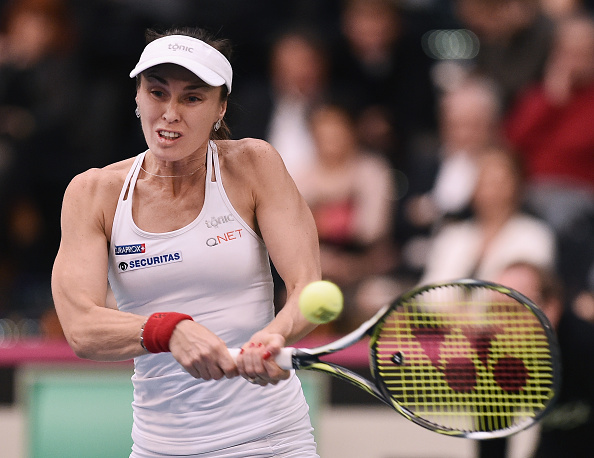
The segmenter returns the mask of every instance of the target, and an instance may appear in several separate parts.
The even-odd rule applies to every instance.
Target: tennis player
[[[317,457],[307,405],[295,373],[280,369],[273,360],[282,347],[301,338],[314,328],[300,315],[296,299],[303,286],[320,278],[319,250],[313,217],[286,170],[278,153],[267,142],[251,139],[229,141],[224,119],[232,83],[227,40],[215,40],[200,29],[179,29],[160,34],[149,32],[146,46],[130,76],[137,78],[136,111],[149,149],[135,157],[75,176],[65,192],[62,214],[62,240],[54,266],[52,282],[55,305],[67,339],[79,357],[107,361],[135,359],[132,457]],[[289,297],[275,317],[269,255],[287,286]],[[117,302],[116,310],[105,306],[108,283]],[[242,347],[236,364],[226,347]]]

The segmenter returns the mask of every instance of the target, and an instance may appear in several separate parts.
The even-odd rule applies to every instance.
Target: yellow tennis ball
[[[299,307],[304,317],[309,321],[316,324],[323,324],[331,321],[337,318],[340,314],[343,308],[343,296],[339,287],[333,283],[328,281],[316,281],[307,285],[302,291],[299,298]]]

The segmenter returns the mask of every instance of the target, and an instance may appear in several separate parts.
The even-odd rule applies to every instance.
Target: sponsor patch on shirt
[[[146,252],[146,248],[144,243],[140,244],[122,245],[115,245],[115,255],[121,255],[138,254]]]
[[[182,261],[182,255],[181,251],[178,251],[155,256],[145,257],[124,261],[118,263],[118,269],[120,273],[146,268],[155,267]]]

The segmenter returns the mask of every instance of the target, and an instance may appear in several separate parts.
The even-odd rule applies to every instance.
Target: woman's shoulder
[[[245,138],[238,140],[224,140],[216,142],[220,160],[223,167],[228,170],[235,170],[239,172],[245,172],[254,170],[259,171],[263,171],[267,169],[274,169],[278,167],[285,167],[282,159],[277,150],[270,144],[263,140],[252,138]]]
[[[68,225],[79,224],[94,225],[102,229],[106,235],[111,233],[110,227],[124,181],[135,158],[132,158],[100,168],[92,168],[75,176],[68,185],[64,195],[62,209],[62,218]]]
[[[218,151],[220,156],[242,160],[252,160],[263,156],[278,155],[278,153],[274,147],[269,143],[263,140],[255,138],[244,138],[236,140],[224,140],[216,141]]]
[[[113,163],[101,168],[91,168],[75,176],[70,182],[66,191],[66,196],[71,195],[100,197],[104,195],[109,195],[114,192],[119,193],[121,189],[126,176],[135,158],[128,159]]]

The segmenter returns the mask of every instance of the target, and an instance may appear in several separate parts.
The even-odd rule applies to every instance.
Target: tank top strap
[[[220,165],[218,153],[218,149],[215,143],[211,141],[212,147],[212,160],[214,168],[214,172],[216,181],[218,183],[219,187],[222,187],[222,181]]]
[[[147,151],[145,151],[137,156],[137,158],[134,163],[129,174],[130,175],[129,188],[127,200],[131,201],[131,198],[133,194],[136,184],[141,168],[145,156]]]
[[[216,156],[217,148],[215,143],[212,139],[208,142],[206,165],[207,163],[206,182],[211,184],[213,180],[213,157]],[[215,174],[216,180],[218,181],[218,177],[216,173]]]
[[[132,165],[126,177],[119,196],[114,216],[110,240],[114,240],[114,232],[118,226],[119,227],[121,218],[127,213],[126,209],[131,205],[132,199],[131,199],[138,175],[139,175],[140,167],[146,154],[146,150],[138,155]]]
[[[130,199],[133,193],[140,170],[141,166],[147,151],[144,151],[137,156],[127,175],[119,197],[119,202]],[[127,192],[127,198],[125,200],[124,198]]]

